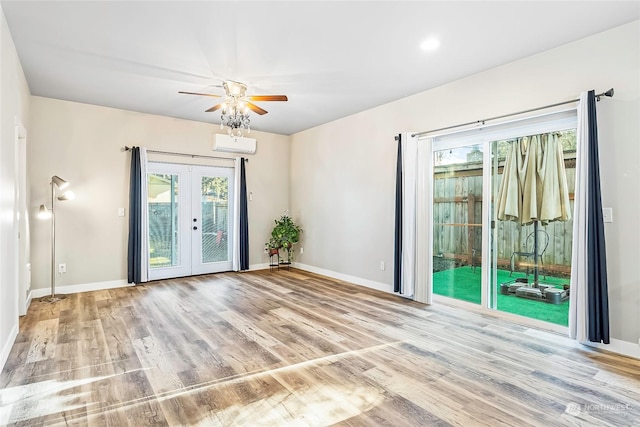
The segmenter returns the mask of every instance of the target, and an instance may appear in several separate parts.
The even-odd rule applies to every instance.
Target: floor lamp
[[[61,191],[70,186],[68,182],[56,175],[52,176],[50,184],[51,188],[51,208],[47,208],[46,204],[42,204],[39,209],[39,217],[44,218],[51,217],[51,223],[51,294],[42,298],[42,301],[53,303],[62,300],[66,296],[55,293],[55,282],[56,276],[55,265],[56,261],[55,234],[55,203],[56,199],[61,201],[68,200],[72,200],[74,196],[73,192],[67,190],[58,196],[56,196],[57,192],[56,189]]]

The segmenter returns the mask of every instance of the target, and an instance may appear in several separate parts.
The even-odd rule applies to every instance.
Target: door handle
[[[197,226],[193,226],[193,230],[197,230],[199,228]]]

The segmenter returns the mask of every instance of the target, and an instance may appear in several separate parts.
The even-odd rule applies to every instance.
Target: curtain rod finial
[[[596,100],[599,101],[600,101],[602,97],[613,97],[614,93],[614,89],[612,88],[608,90],[597,95],[596,96]]]

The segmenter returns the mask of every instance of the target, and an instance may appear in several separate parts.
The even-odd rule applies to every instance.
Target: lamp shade
[[[40,219],[47,219],[51,217],[52,216],[51,211],[46,207],[47,206],[43,204],[39,206],[38,217]]]
[[[68,182],[56,175],[55,175],[53,176],[52,177],[52,183],[53,183],[61,190],[65,188],[70,184]]]
[[[62,201],[67,200],[72,200],[75,198],[75,194],[72,191],[68,190],[64,192],[64,193],[57,197],[57,199]]]

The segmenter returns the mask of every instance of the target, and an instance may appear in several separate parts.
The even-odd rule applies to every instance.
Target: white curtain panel
[[[432,304],[432,262],[433,246],[432,203],[433,199],[432,182],[433,175],[432,152],[433,138],[421,138],[417,145],[417,183],[416,190],[417,194],[416,233],[415,279],[414,300],[428,304]]]
[[[233,223],[232,233],[233,237],[232,244],[232,267],[233,271],[240,271],[240,193],[240,167],[241,157],[235,157],[234,181],[233,200],[233,210],[232,214],[233,220],[232,225]]]
[[[150,273],[149,250],[148,204],[148,181],[147,177],[148,169],[148,158],[146,148],[140,146],[141,196],[141,231],[142,229],[141,236],[141,280],[143,283],[148,281]]]
[[[569,322],[569,336],[581,342],[587,342],[587,249],[587,229],[588,225],[587,216],[588,189],[587,180],[589,173],[588,167],[589,163],[588,152],[588,129],[587,92],[582,92],[580,98],[578,109],[576,170],[575,174],[574,219],[573,232],[571,279]]]
[[[402,191],[403,196],[402,205],[403,213],[402,236],[402,257],[401,284],[400,295],[407,297],[413,297],[415,287],[416,275],[416,253],[417,207],[418,169],[418,140],[409,133],[402,134]]]

